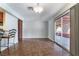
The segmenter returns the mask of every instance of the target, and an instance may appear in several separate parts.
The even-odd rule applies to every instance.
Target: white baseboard
[[[54,39],[48,36],[49,39],[53,41],[54,41]]]

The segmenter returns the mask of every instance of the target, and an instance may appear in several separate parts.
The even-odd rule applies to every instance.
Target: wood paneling
[[[71,8],[70,11],[70,16],[71,14],[70,19],[71,19],[70,24],[71,29],[70,34],[71,34],[70,37],[71,35],[70,39],[71,37],[70,44],[70,52],[74,55],[79,55],[79,4],[77,4]]]

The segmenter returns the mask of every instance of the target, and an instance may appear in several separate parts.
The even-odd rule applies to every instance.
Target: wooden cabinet
[[[0,12],[0,23],[3,23],[3,12]]]
[[[3,25],[4,13],[2,12],[0,12],[0,26],[4,26]]]

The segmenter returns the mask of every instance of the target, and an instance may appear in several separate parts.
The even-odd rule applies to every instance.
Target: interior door
[[[22,24],[23,24],[22,20],[18,19],[18,41],[22,41]]]

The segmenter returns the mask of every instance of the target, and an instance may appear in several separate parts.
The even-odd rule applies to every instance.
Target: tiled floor
[[[57,45],[53,42],[48,39],[44,39],[40,38],[42,39],[39,38],[37,39],[25,39],[21,42],[19,42],[19,43],[14,46],[16,47],[13,46],[8,49],[7,49],[1,53],[2,55],[7,56],[69,56],[69,53],[67,52],[63,49]]]

